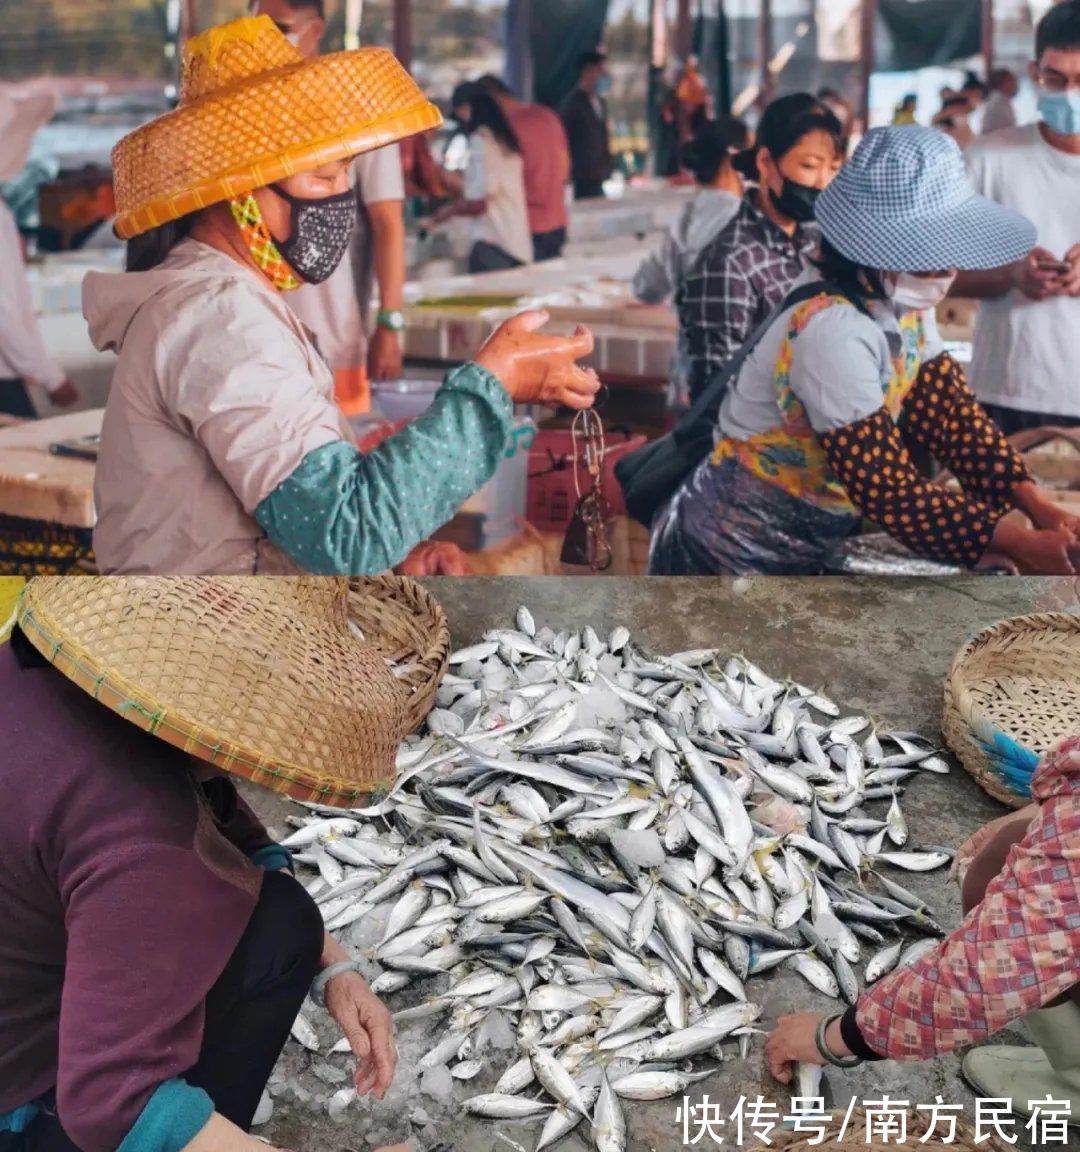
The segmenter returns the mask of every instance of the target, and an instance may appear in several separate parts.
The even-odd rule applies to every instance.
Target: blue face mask
[[[609,94],[612,88],[612,80],[610,76],[604,75],[598,79],[595,87],[595,91],[598,96],[603,97]]]
[[[1080,136],[1080,91],[1069,90],[1061,93],[1052,93],[1044,92],[1040,94],[1038,104],[1039,113],[1049,129],[1057,134],[1065,136]]]

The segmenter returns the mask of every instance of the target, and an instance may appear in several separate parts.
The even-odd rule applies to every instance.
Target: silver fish
[[[875,859],[905,870],[922,872],[935,870],[948,864],[951,859],[951,854],[943,851],[933,852],[923,852],[910,851],[906,852],[880,852]]]
[[[833,972],[821,961],[807,953],[800,953],[787,960],[787,965],[801,976],[816,989],[824,994],[833,998],[838,998],[840,991],[838,982]]]
[[[560,1106],[547,1117],[534,1152],[539,1152],[557,1143],[572,1132],[580,1124],[583,1117],[577,1110]],[[599,1087],[581,1087],[581,1094],[587,1109],[592,1109],[599,1095]]]
[[[561,1105],[575,1109],[584,1117],[588,1117],[588,1110],[579,1090],[572,1077],[548,1051],[540,1047],[535,1047],[528,1054],[537,1079],[549,1094]]]
[[[625,1152],[627,1133],[625,1119],[619,1099],[613,1090],[605,1069],[604,1069],[593,1119],[593,1139],[597,1152]]]
[[[332,934],[374,915],[387,919],[374,948],[362,928],[342,943],[380,966],[371,983],[378,993],[400,992],[413,1005],[394,1012],[396,1021],[434,1018],[439,1042],[426,1058],[442,1060],[454,1079],[472,1082],[503,1048],[484,1039],[502,1018],[519,1044],[493,1091],[471,1098],[466,1110],[495,1119],[543,1119],[542,1147],[550,1146],[595,1107],[593,1138],[605,1152],[623,1152],[627,1128],[611,1099],[664,1099],[710,1073],[674,1063],[723,1053],[724,1043],[748,1059],[767,971],[785,964],[829,996],[852,1001],[858,991],[853,969],[864,947],[873,947],[866,978],[936,946],[929,939],[909,947],[907,937],[939,931],[923,901],[882,874],[895,868],[930,869],[951,856],[928,845],[909,850],[899,800],[904,780],[947,767],[927,739],[873,729],[865,716],[845,716],[834,702],[799,683],[774,679],[750,660],[705,650],[663,657],[635,646],[626,628],[616,628],[605,641],[584,623],[557,634],[522,607],[512,623],[455,652],[422,735],[408,738],[397,755],[398,779],[375,803],[347,814],[310,804],[288,819],[295,858]],[[878,928],[905,934],[886,943]]]
[[[620,1098],[638,1101],[653,1101],[668,1098],[684,1091],[690,1086],[716,1074],[717,1068],[710,1068],[699,1072],[657,1071],[639,1071],[622,1077],[612,1082],[612,1089]]]
[[[551,1105],[540,1101],[530,1100],[521,1096],[491,1093],[473,1097],[465,1101],[463,1106],[468,1113],[492,1119],[522,1119],[541,1115],[551,1110]]]
[[[868,962],[865,973],[865,980],[868,985],[875,982],[891,972],[897,966],[904,948],[903,940],[879,950]]]

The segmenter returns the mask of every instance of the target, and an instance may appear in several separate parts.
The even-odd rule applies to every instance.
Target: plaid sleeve
[[[687,278],[680,300],[680,317],[691,359],[691,378],[696,387],[703,388],[719,373],[752,332],[759,302],[750,276],[740,260],[734,259],[728,243],[714,243]]]
[[[1080,768],[1080,740],[1069,740],[1044,760],[1032,784],[1041,810],[1024,840],[1014,847],[1003,870],[961,927],[918,964],[888,976],[860,999],[856,1011],[857,1025],[868,1046],[887,1059],[919,1061],[968,1045],[996,1032],[1068,991],[1077,981],[1077,956],[1080,952],[1080,793],[1076,792]]]

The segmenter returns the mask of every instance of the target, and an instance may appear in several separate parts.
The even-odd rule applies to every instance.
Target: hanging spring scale
[[[577,503],[565,536],[561,557],[563,564],[588,567],[594,574],[605,571],[611,566],[613,556],[606,532],[611,510],[603,492],[603,468],[606,450],[602,420],[593,409],[578,412],[572,424],[573,466]]]

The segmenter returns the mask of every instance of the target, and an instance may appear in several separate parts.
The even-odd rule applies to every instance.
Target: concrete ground
[[[486,628],[507,625],[519,604],[528,604],[538,623],[563,628],[593,625],[602,636],[619,623],[629,627],[640,644],[662,653],[711,645],[747,654],[773,676],[787,676],[822,689],[848,709],[866,712],[894,727],[938,735],[943,682],[955,651],[978,630],[1005,617],[1047,610],[1080,610],[1076,585],[1066,580],[972,578],[901,581],[840,579],[600,580],[431,580],[426,583],[445,606],[456,645],[474,643]],[[308,1066],[327,1062],[290,1044],[279,1066],[275,1118],[259,1132],[277,1145],[299,1152],[363,1151],[375,1142],[413,1139],[424,1148],[435,1134],[457,1152],[489,1152],[535,1148],[539,1125],[495,1124],[462,1116],[425,1128],[408,1123],[409,1110],[430,1103],[423,1098],[403,1101],[395,1120],[372,1129],[364,1120],[364,1102],[354,1105],[342,1121],[331,1121],[316,1097],[335,1089],[312,1077]],[[915,842],[956,847],[1002,810],[959,768],[947,777],[924,774],[902,799]],[[839,1107],[851,1098],[907,1100],[912,1106],[930,1104],[936,1097],[971,1108],[974,1098],[958,1077],[958,1058],[946,1056],[922,1065],[877,1064],[849,1073],[828,1072],[826,1089]],[[763,1096],[786,1110],[787,1098],[763,1070],[760,1038],[747,1061],[731,1060],[714,1077],[692,1090],[695,1105],[706,1094],[731,1110],[740,1096]],[[630,1152],[650,1152],[685,1146],[675,1098],[651,1104],[627,1103]],[[796,976],[754,979],[751,987],[764,1006],[764,1028],[786,1011],[833,1008]],[[941,872],[901,878],[932,904],[947,929],[959,923],[958,897]],[[253,788],[248,793],[270,826],[281,829],[290,805]],[[508,1061],[505,1057],[457,1093],[459,1100],[490,1088]],[[583,1128],[559,1147],[577,1152],[589,1146]],[[298,1101],[288,1085],[298,1077],[306,1086]],[[407,990],[391,1002],[396,1009],[414,1001]],[[698,1147],[716,1146],[707,1134]],[[349,1068],[346,1058],[334,1057],[339,1067]],[[301,1102],[305,1090],[317,1099]],[[729,1134],[724,1146],[737,1146]]]

